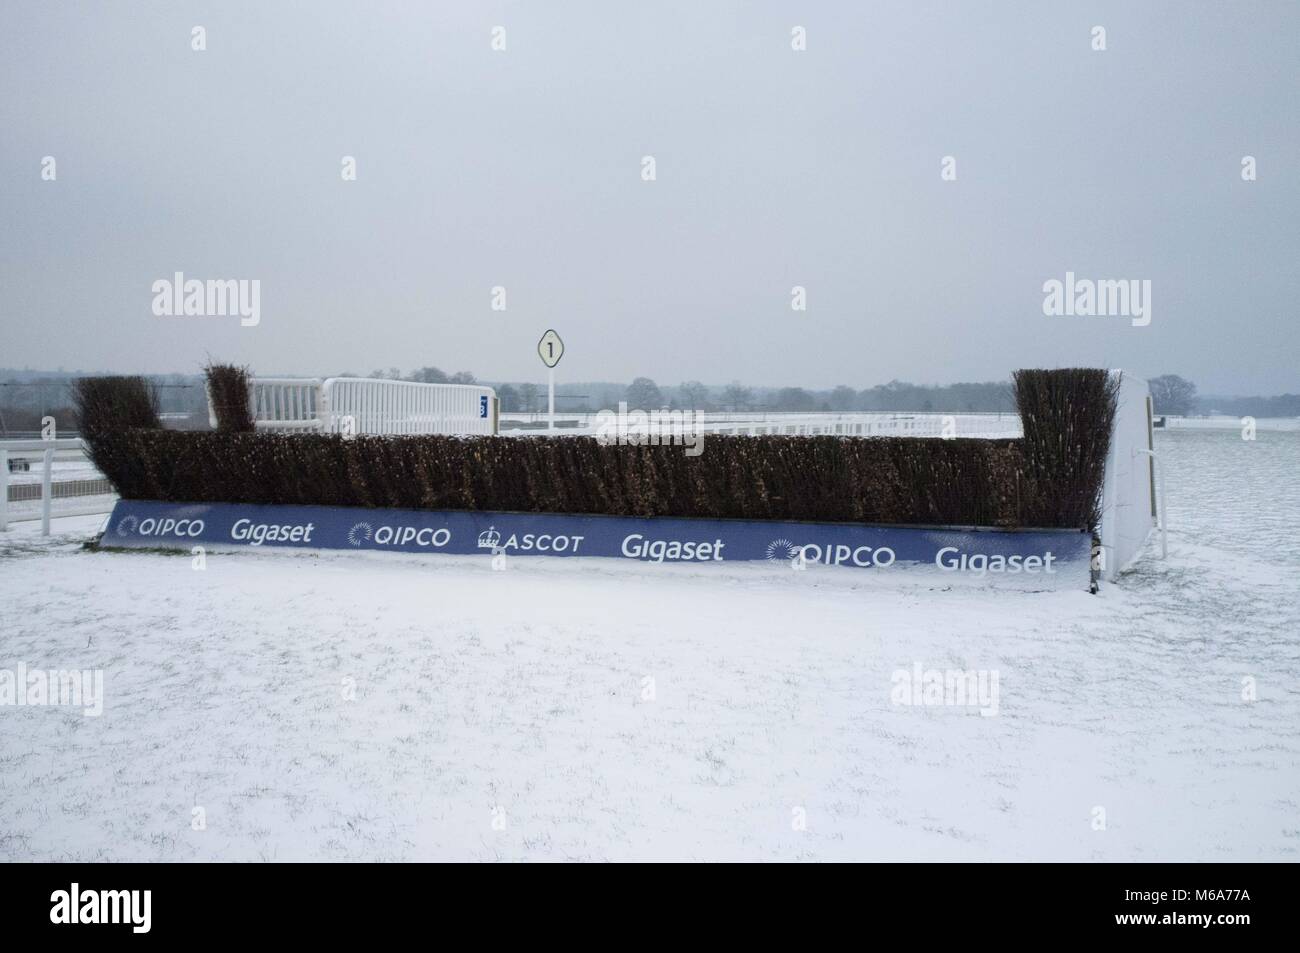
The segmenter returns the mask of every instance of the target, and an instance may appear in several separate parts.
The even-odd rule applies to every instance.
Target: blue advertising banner
[[[959,573],[1053,577],[1065,572],[1074,580],[1087,581],[1091,539],[1082,532],[1045,530],[1025,531],[920,528],[831,523],[777,522],[456,511],[426,511],[278,505],[170,503],[122,500],[117,503],[100,543],[106,547],[191,549],[194,545],[297,548],[523,556],[599,556],[663,563],[767,560],[878,569],[919,564]]]

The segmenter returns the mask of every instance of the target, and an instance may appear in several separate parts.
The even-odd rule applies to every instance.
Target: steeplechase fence
[[[598,555],[660,562],[788,559],[868,569],[917,564],[977,573],[1054,574],[1064,568],[1112,577],[1132,562],[1156,523],[1155,463],[1145,382],[1113,370],[1017,371],[1020,437],[978,438],[817,435],[735,435],[713,432],[703,455],[691,456],[674,447],[611,444],[589,436],[495,437],[488,432],[444,434],[461,420],[495,421],[494,397],[487,388],[457,388],[453,404],[406,389],[445,386],[339,379],[316,381],[253,378],[248,386],[252,432],[234,426],[203,434],[166,431],[156,427],[94,428],[93,453],[122,495],[103,540],[104,546],[276,546],[507,555]],[[356,429],[351,437],[338,421],[346,411]]]

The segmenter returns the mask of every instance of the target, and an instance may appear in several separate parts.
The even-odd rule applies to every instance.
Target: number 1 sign
[[[543,363],[549,368],[554,368],[559,362],[564,352],[564,345],[558,333],[552,329],[548,329],[538,342],[538,352]]]
[[[548,368],[548,431],[554,431],[554,402],[555,398],[554,383],[554,369],[560,360],[564,352],[564,345],[558,333],[552,329],[548,329],[538,342],[538,353],[542,361]]]

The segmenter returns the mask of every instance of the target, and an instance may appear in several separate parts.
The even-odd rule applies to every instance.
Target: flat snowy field
[[[1095,597],[1079,591],[1037,591],[923,571],[885,573],[814,566],[798,574],[778,564],[685,566],[516,558],[500,573],[484,558],[261,552],[209,553],[202,572],[185,556],[83,551],[101,518],[61,519],[47,542],[29,522],[0,536],[0,669],[103,669],[105,700],[100,718],[66,707],[0,707],[0,858],[11,860],[870,860],[899,859],[1296,860],[1300,848],[1300,434],[1188,432],[1159,435],[1170,464],[1171,559],[1151,549],[1136,570]],[[891,675],[915,666],[996,671],[999,711],[990,718],[971,707],[893,705]],[[1254,679],[1256,701],[1242,698],[1245,678]]]

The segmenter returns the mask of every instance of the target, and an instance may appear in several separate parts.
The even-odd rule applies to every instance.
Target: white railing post
[[[41,519],[41,532],[43,536],[48,536],[50,532],[51,500],[52,496],[52,468],[54,449],[44,449],[43,456]]]
[[[0,448],[0,531],[8,531],[8,498],[9,476],[9,464],[8,451]]]
[[[330,415],[329,404],[329,393],[328,388],[331,381],[327,380],[317,386],[315,393],[316,405],[316,417],[319,422],[322,432],[329,433],[335,432]]]

